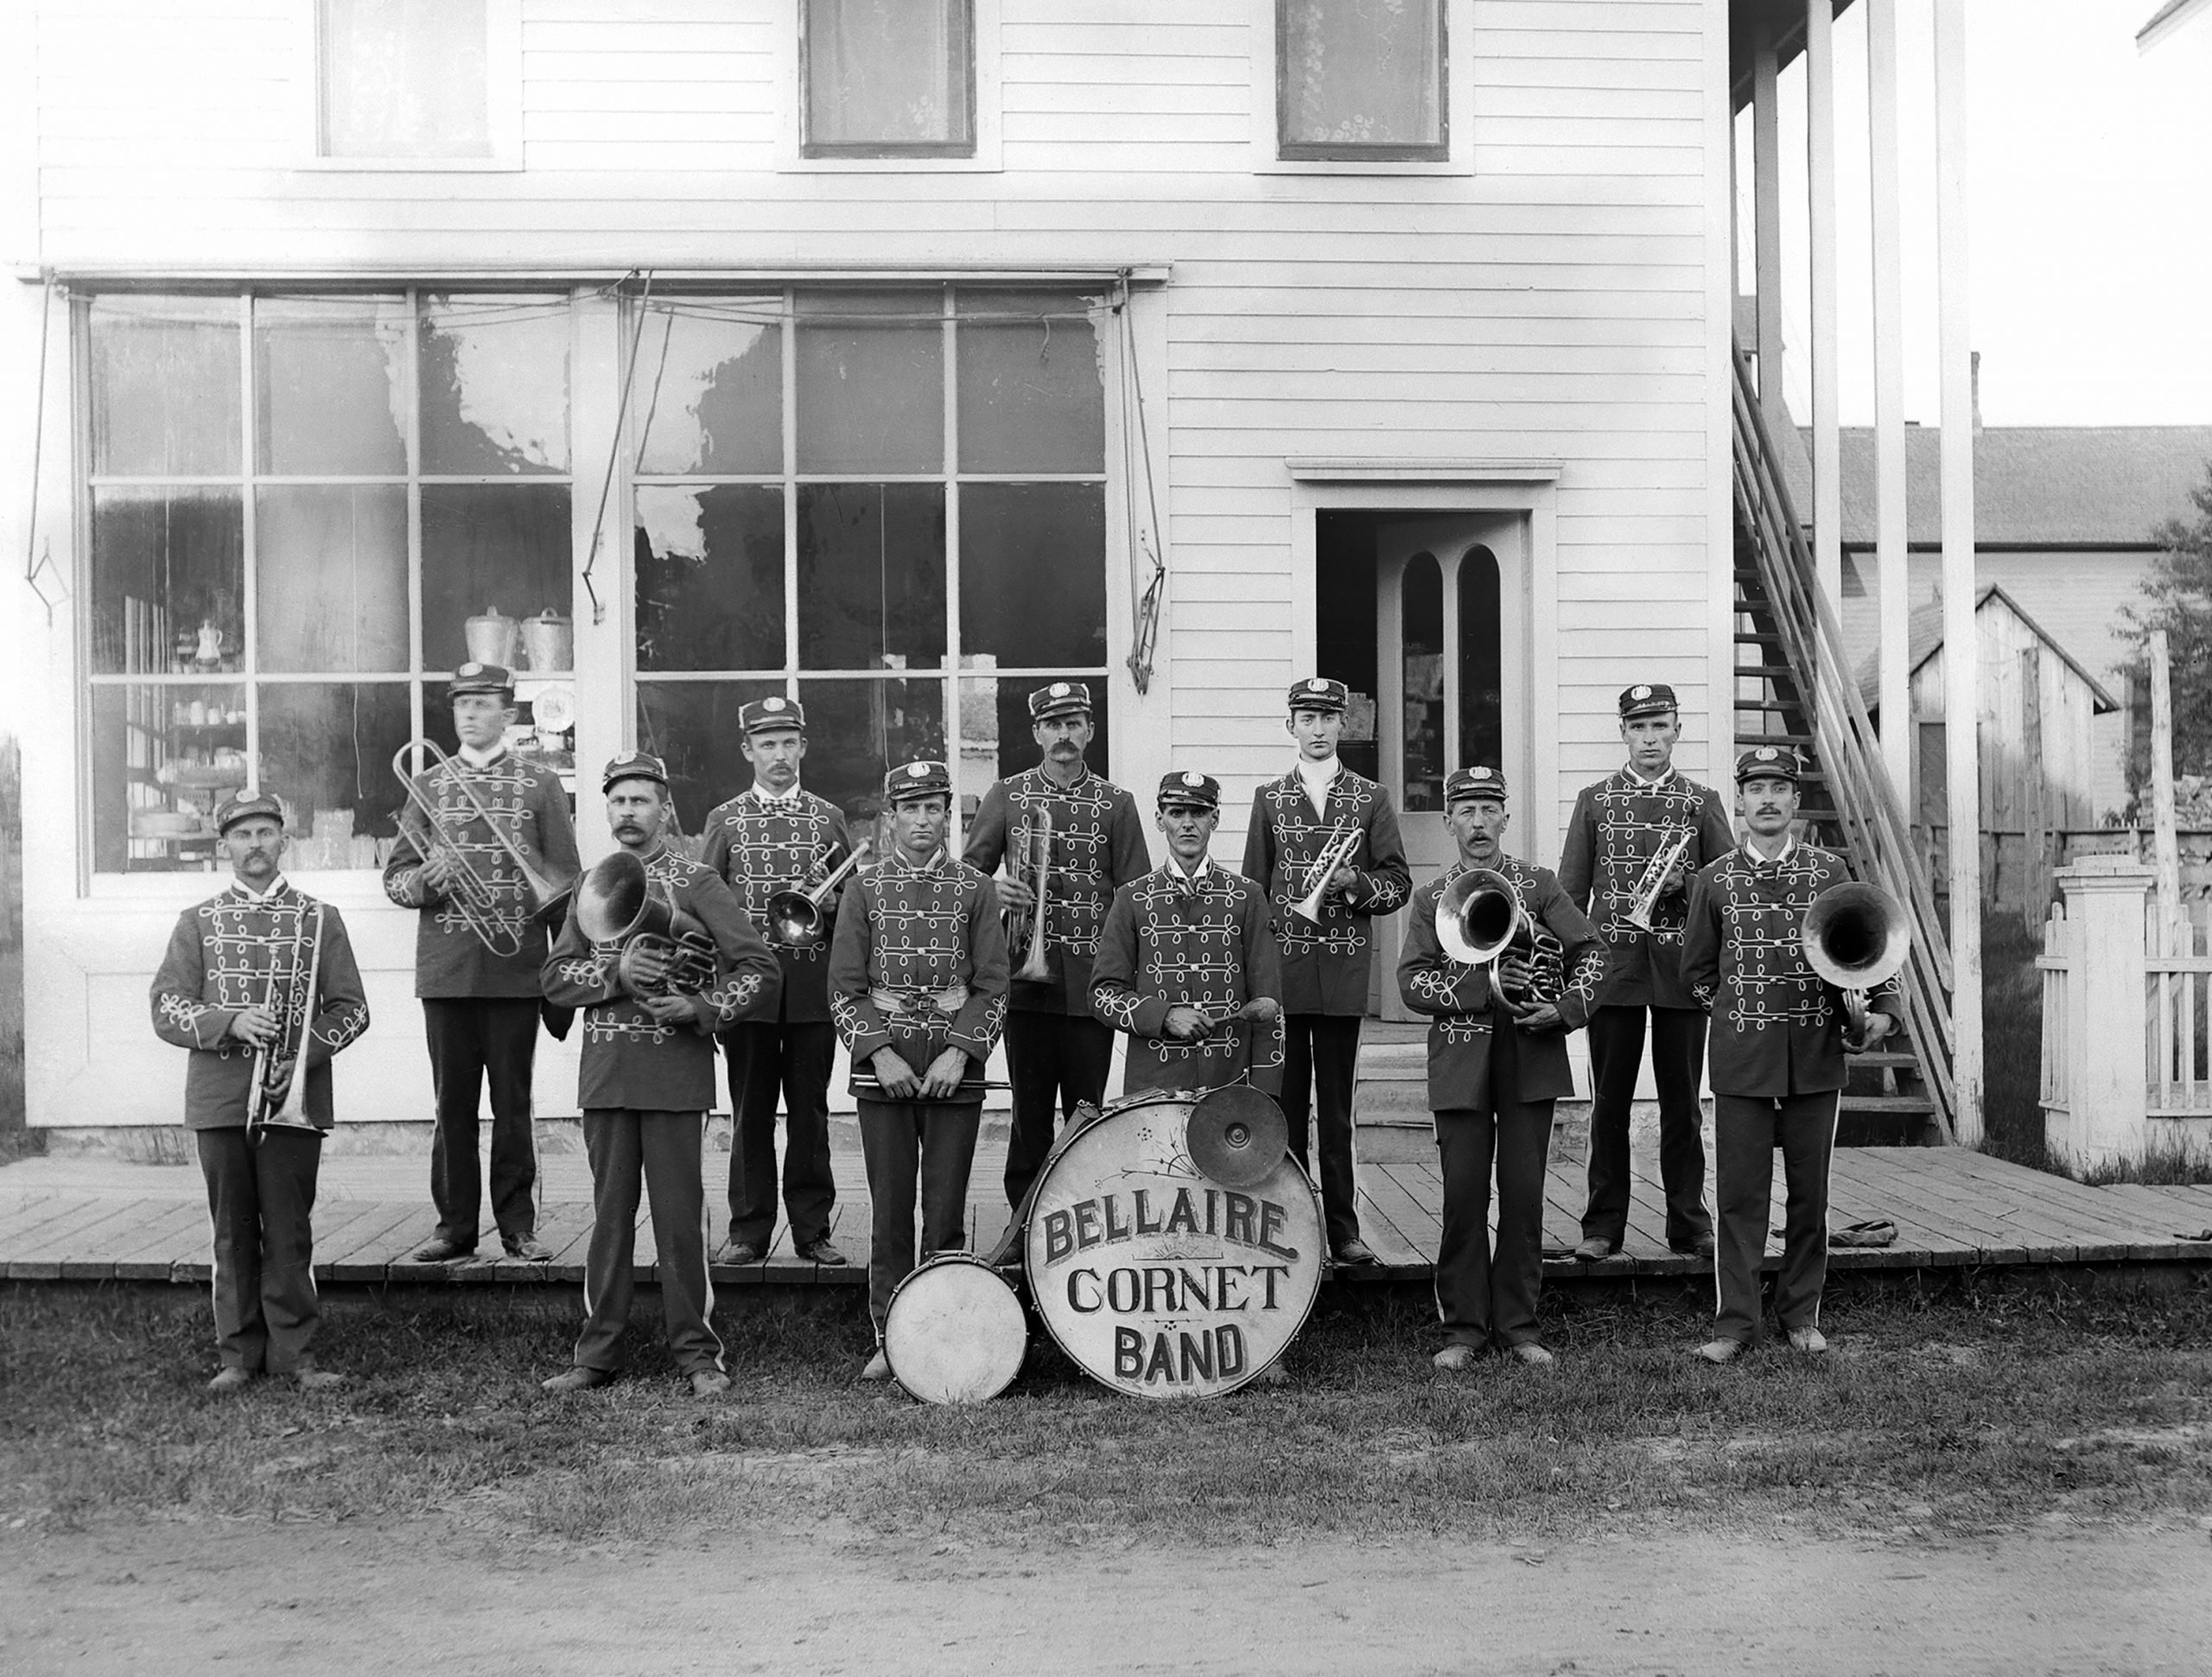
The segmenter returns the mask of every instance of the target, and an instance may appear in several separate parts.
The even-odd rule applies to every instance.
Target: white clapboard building
[[[745,782],[732,724],[741,701],[778,691],[807,705],[810,786],[863,816],[886,763],[944,754],[966,800],[1034,757],[1021,697],[1052,677],[1085,679],[1102,697],[1101,765],[1142,798],[1170,767],[1217,774],[1229,797],[1217,854],[1236,857],[1254,786],[1287,769],[1286,683],[1320,670],[1357,693],[1346,758],[1388,784],[1423,873],[1446,859],[1440,790],[1452,765],[1495,762],[1517,789],[1514,848],[1549,863],[1576,788],[1618,765],[1615,694],[1637,680],[1671,683],[1685,703],[1687,772],[1721,780],[1739,731],[1802,734],[1846,791],[1875,761],[1818,708],[1772,567],[1821,572],[1769,513],[1746,369],[1778,355],[1779,242],[1776,78],[1827,72],[1827,6],[1700,0],[23,0],[1,75],[15,138],[4,320],[6,500],[21,665],[7,677],[25,745],[29,1115],[41,1127],[153,1126],[175,1121],[178,1068],[147,1028],[146,985],[177,911],[220,884],[205,816],[226,791],[255,781],[292,802],[295,880],[346,912],[378,1022],[341,1071],[349,1121],[426,1118],[429,1079],[410,995],[413,924],[378,884],[401,798],[391,761],[413,737],[448,738],[444,681],[470,655],[518,663],[529,746],[569,764],[587,856],[607,847],[594,769],[632,745],[665,754],[689,821]],[[538,1080],[546,1112],[572,1099],[569,1062],[551,1052]],[[1751,334],[1735,347],[1736,297],[1758,293]]]

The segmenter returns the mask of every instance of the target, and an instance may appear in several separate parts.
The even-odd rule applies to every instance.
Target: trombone
[[[1026,938],[1026,952],[1018,969],[1011,975],[1014,981],[1048,982],[1052,975],[1046,953],[1046,918],[1053,826],[1050,807],[1042,807],[1027,821],[1021,867],[1008,868],[1012,877],[1031,885],[1034,901],[1030,908],[1008,911],[1008,944],[1020,947]]]
[[[1622,917],[1627,924],[1647,934],[1655,930],[1653,918],[1667,879],[1686,853],[1694,835],[1694,829],[1683,828],[1675,838],[1650,858],[1637,886],[1630,906]]]
[[[1290,912],[1318,924],[1322,920],[1324,903],[1335,872],[1348,864],[1362,835],[1358,827],[1348,826],[1337,829],[1330,842],[1311,867],[1304,879],[1309,888],[1300,899],[1290,905]]]
[[[872,848],[872,841],[864,837],[841,864],[814,886],[802,891],[796,886],[772,893],[766,905],[766,913],[771,931],[779,942],[791,946],[810,946],[821,941],[828,899]]]
[[[275,1083],[276,1064],[268,1043],[257,1049],[251,1081],[251,1096],[245,1126],[249,1140],[258,1145],[272,1129],[300,1130],[320,1136],[321,1131],[305,1110],[305,1061],[314,1020],[322,939],[323,907],[317,903],[314,919],[305,994],[302,1002],[300,1022],[282,1100],[277,1098]],[[276,977],[272,967],[265,1004],[272,1006],[276,1000]],[[296,953],[291,969],[298,971]]]
[[[1876,885],[1847,881],[1821,891],[1806,912],[1801,927],[1801,944],[1807,963],[1821,979],[1840,990],[1847,1021],[1844,1044],[1853,1052],[1864,1050],[1868,1016],[1867,993],[1897,975],[1910,957],[1911,931],[1905,912],[1896,898]]]
[[[549,881],[502,827],[448,753],[434,740],[419,738],[401,747],[391,759],[392,772],[404,789],[410,811],[420,820],[422,833],[407,832],[426,862],[444,861],[447,893],[472,932],[495,956],[505,959],[521,954],[528,920],[544,912],[563,890]],[[406,764],[411,754],[429,759],[422,780],[445,773],[461,791],[475,818],[480,819],[519,872],[528,911],[518,922],[504,916],[498,883],[478,870],[465,848],[441,824],[438,810]]]

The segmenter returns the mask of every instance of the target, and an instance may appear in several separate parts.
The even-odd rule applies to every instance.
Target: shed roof
[[[1985,584],[1976,597],[1976,617],[1994,598],[1999,600],[2071,670],[2091,692],[2093,714],[2110,714],[2120,708],[2117,701],[2063,645],[2054,639],[2000,585]],[[1941,602],[1916,609],[1910,616],[1908,678],[1918,673],[1944,643]],[[1879,649],[1863,658],[1856,673],[1861,697],[1871,716],[1878,710]]]

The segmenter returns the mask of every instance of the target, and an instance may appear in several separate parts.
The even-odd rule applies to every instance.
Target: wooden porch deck
[[[1897,1241],[1886,1249],[1836,1249],[1830,1261],[1836,1270],[2212,1261],[2212,1242],[2184,1238],[2212,1232],[2212,1188],[2088,1187],[1961,1149],[1839,1149],[1831,1191],[1834,1226],[1883,1216],[1897,1224]],[[106,1159],[45,1158],[0,1168],[0,1274],[10,1280],[204,1283],[210,1274],[206,1204],[197,1167],[132,1165]],[[317,1278],[335,1284],[580,1284],[590,1218],[588,1172],[582,1155],[548,1153],[542,1161],[540,1236],[557,1255],[542,1267],[500,1259],[454,1267],[410,1264],[408,1255],[434,1231],[423,1160],[339,1155],[325,1160],[316,1216]],[[1426,1136],[1371,1144],[1363,1132],[1360,1172],[1363,1230],[1384,1262],[1351,1279],[1425,1281],[1440,1238],[1440,1183]],[[840,1197],[833,1235],[853,1262],[832,1268],[797,1259],[780,1225],[766,1262],[714,1271],[717,1285],[860,1285],[864,1280],[868,1218],[859,1159],[837,1157]],[[1705,1274],[1707,1264],[1667,1250],[1659,1187],[1641,1160],[1624,1251],[1599,1267],[1549,1260],[1547,1276],[1656,1277]],[[1003,1153],[978,1153],[969,1210],[970,1249],[987,1250],[1001,1236],[1008,1214],[997,1189]],[[1564,1248],[1579,1237],[1582,1167],[1557,1164],[1547,1186],[1546,1246]],[[725,1226],[721,1187],[727,1155],[709,1155],[709,1199],[717,1236]],[[653,1280],[655,1254],[647,1216],[640,1212],[636,1261],[641,1283]],[[1768,1257],[1779,1258],[1778,1226]]]

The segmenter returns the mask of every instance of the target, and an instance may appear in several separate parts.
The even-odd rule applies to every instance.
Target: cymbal
[[[1205,1093],[1194,1102],[1185,1127],[1185,1150],[1194,1166],[1205,1176],[1230,1188],[1250,1188],[1265,1180],[1284,1157],[1288,1145],[1288,1124],[1279,1105],[1265,1093],[1247,1084],[1233,1084]]]

